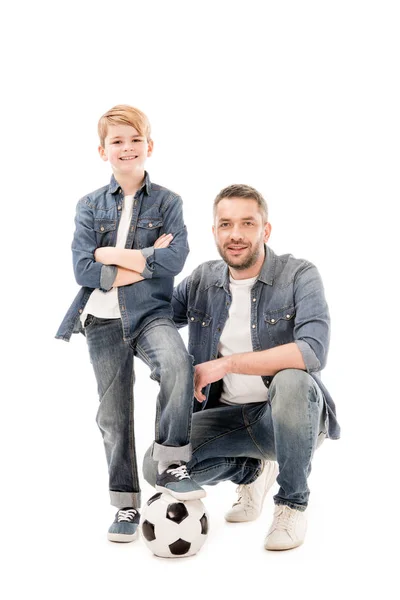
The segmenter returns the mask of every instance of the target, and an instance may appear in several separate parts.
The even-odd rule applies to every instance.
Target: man
[[[189,325],[189,353],[194,355],[196,404],[192,422],[191,441],[194,454],[187,466],[192,478],[199,484],[214,484],[228,479],[238,484],[239,499],[225,517],[229,521],[248,521],[259,517],[265,495],[275,480],[277,460],[279,471],[274,518],[265,540],[267,550],[284,550],[296,547],[304,541],[306,529],[306,512],[309,496],[307,481],[314,452],[326,436],[336,440],[340,434],[333,401],[319,378],[320,371],[325,366],[329,341],[329,316],[320,275],[312,264],[289,255],[277,256],[267,245],[271,230],[266,203],[261,194],[249,186],[236,185],[223,189],[214,200],[214,236],[222,260],[203,263],[175,289],[173,301],[174,319],[178,326]],[[144,463],[144,473],[147,480],[154,486],[155,467],[148,450]]]

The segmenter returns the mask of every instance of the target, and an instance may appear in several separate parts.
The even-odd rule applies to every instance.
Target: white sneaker
[[[265,496],[275,481],[278,473],[278,464],[274,461],[264,461],[262,471],[257,479],[252,483],[247,485],[243,484],[238,486],[236,490],[238,493],[238,500],[225,515],[226,522],[245,522],[257,519],[261,513]]]
[[[296,510],[286,505],[278,504],[275,508],[273,522],[266,536],[264,546],[268,550],[286,550],[297,547],[303,543],[305,536],[307,525],[307,519],[305,511]]]

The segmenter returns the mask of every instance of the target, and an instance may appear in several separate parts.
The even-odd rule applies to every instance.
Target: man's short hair
[[[214,201],[213,208],[214,219],[215,219],[217,207],[220,201],[227,198],[238,198],[251,199],[256,201],[265,223],[268,223],[268,206],[263,196],[254,188],[247,185],[239,184],[235,184],[222,189],[216,197]]]
[[[151,138],[151,130],[148,118],[143,112],[138,109],[128,105],[116,105],[105,113],[100,119],[98,123],[98,133],[101,146],[104,147],[105,139],[107,135],[109,125],[123,124],[132,126],[138,131],[139,135],[144,136],[148,142]]]

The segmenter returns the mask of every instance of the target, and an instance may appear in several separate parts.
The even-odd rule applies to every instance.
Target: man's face
[[[151,155],[153,147],[153,141],[147,141],[145,137],[140,135],[136,129],[130,125],[120,124],[109,126],[105,140],[104,147],[100,146],[99,151],[101,158],[105,161],[109,161],[115,175],[133,175],[143,173],[147,157]]]
[[[264,223],[263,218],[256,201],[252,199],[234,198],[227,198],[221,200],[217,206],[213,231],[218,250],[222,258],[230,267],[234,277],[236,273],[241,278],[252,277],[258,274],[264,259],[264,244],[269,238],[271,227],[269,223]]]

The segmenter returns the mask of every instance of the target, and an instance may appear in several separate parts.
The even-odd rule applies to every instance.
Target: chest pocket
[[[96,233],[96,241],[98,247],[102,246],[102,247],[106,246],[115,245],[116,220],[111,219],[95,218],[94,221],[94,229]]]
[[[187,313],[189,328],[189,348],[204,345],[208,340],[210,333],[212,317],[211,317],[205,313],[194,308],[189,308]]]
[[[163,219],[159,216],[146,216],[138,219],[136,233],[139,248],[143,248],[153,246],[154,243],[161,234],[161,229],[163,225]]]
[[[295,323],[295,310],[293,306],[291,307],[285,307],[281,309],[269,312],[264,314],[264,320],[268,334],[274,345],[279,345],[294,342],[293,332]]]

